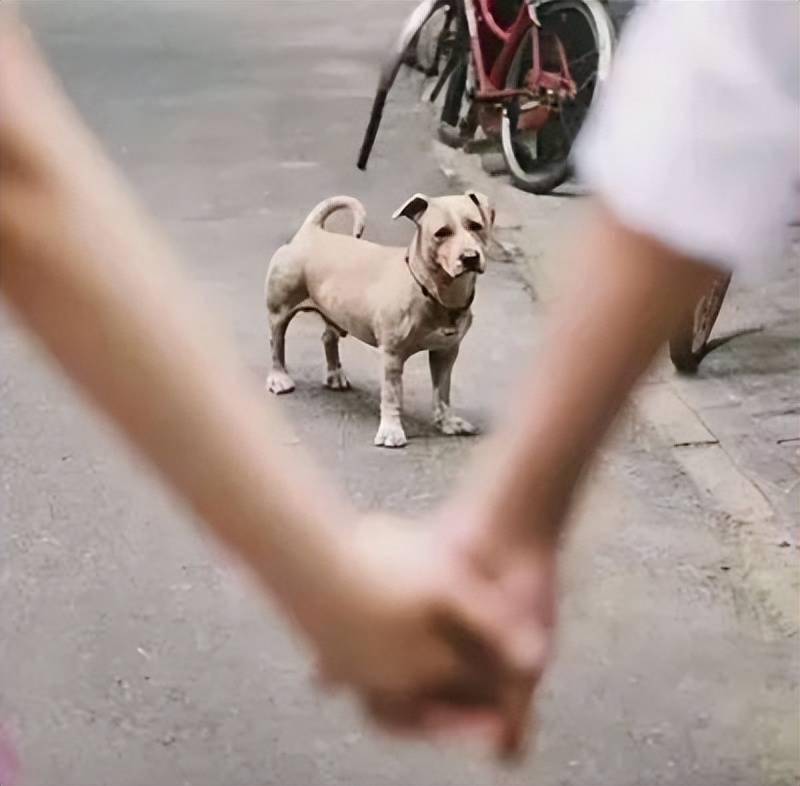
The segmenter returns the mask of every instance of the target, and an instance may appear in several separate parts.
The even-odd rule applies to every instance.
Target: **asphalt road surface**
[[[140,465],[129,459],[109,430],[93,418],[4,313],[0,313],[0,723],[18,751],[25,786],[560,786],[785,786],[796,782],[796,653],[737,591],[735,556],[723,532],[681,488],[679,472],[650,449],[647,435],[627,426],[603,462],[602,483],[590,500],[566,570],[562,650],[541,692],[541,715],[536,754],[517,770],[499,769],[466,750],[389,741],[369,731],[348,699],[320,699],[309,686],[310,665],[279,617]],[[267,260],[320,199],[338,193],[356,194],[368,206],[368,238],[405,243],[411,227],[389,221],[392,211],[414,191],[436,194],[451,190],[430,156],[427,114],[416,106],[416,83],[406,77],[389,111],[368,173],[353,168],[380,56],[409,3],[272,1],[38,2],[26,3],[26,14],[75,102],[184,256],[188,273],[234,339],[256,381],[264,380],[268,356],[262,286]],[[287,353],[298,391],[280,402],[294,425],[297,442],[307,444],[359,505],[412,513],[430,508],[461,472],[475,441],[439,437],[429,425],[429,385],[424,357],[411,362],[406,379],[409,445],[404,451],[380,451],[370,444],[377,425],[378,367],[373,351],[345,341],[342,360],[356,389],[343,395],[324,390],[320,326],[310,317],[292,326]],[[468,417],[488,428],[525,356],[534,352],[541,315],[511,266],[496,263],[480,283],[475,323],[456,368],[454,402]]]

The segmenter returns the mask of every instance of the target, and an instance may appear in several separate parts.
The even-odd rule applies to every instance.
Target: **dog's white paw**
[[[478,428],[463,418],[453,415],[447,415],[436,422],[436,426],[443,435],[461,436],[474,435],[478,433]]]
[[[405,446],[407,442],[406,436],[402,427],[399,423],[381,423],[374,440],[374,445],[384,447],[397,448]]]
[[[340,368],[334,370],[330,370],[327,372],[325,384],[329,389],[342,391],[350,389],[351,385],[347,377],[342,369]]]
[[[270,392],[277,395],[289,393],[293,391],[295,386],[290,376],[284,371],[273,370],[269,374],[266,381],[266,389]]]

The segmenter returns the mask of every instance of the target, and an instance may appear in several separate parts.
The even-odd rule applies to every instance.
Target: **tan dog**
[[[316,311],[327,323],[322,337],[327,363],[326,386],[342,391],[350,386],[340,364],[338,341],[348,333],[381,351],[383,362],[380,426],[374,441],[378,446],[401,447],[407,443],[401,420],[403,366],[408,358],[419,351],[428,351],[433,385],[433,417],[437,428],[446,435],[476,434],[476,428],[450,411],[450,376],[461,342],[472,321],[471,309],[477,276],[486,270],[485,250],[495,215],[485,195],[470,191],[465,195],[430,198],[417,193],[403,204],[392,217],[408,217],[417,227],[409,248],[381,246],[361,239],[366,212],[359,201],[349,197],[334,197],[321,203],[311,212],[291,242],[278,249],[270,263],[265,286],[272,345],[272,368],[267,379],[267,389],[275,394],[288,393],[295,387],[285,368],[285,332],[292,318],[300,311]],[[324,222],[332,213],[348,208],[354,216],[353,237],[324,231]]]

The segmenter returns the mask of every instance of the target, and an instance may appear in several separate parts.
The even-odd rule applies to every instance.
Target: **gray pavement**
[[[627,418],[597,471],[566,559],[560,655],[542,690],[537,753],[518,770],[499,769],[464,751],[385,741],[363,725],[348,700],[320,700],[308,686],[309,664],[280,620],[214,545],[198,537],[191,521],[90,415],[10,321],[0,313],[0,721],[19,751],[25,786],[218,786],[523,786],[788,786],[798,781],[797,639],[785,634],[748,591],[739,551],[654,432]],[[355,171],[353,162],[381,50],[408,6],[407,2],[38,2],[26,11],[71,95],[185,257],[190,276],[230,329],[256,382],[266,374],[267,354],[261,287],[267,258],[321,197],[350,192],[367,203],[369,238],[403,241],[409,228],[389,222],[391,211],[412,191],[445,192],[450,188],[431,154],[426,116],[416,108],[414,80],[404,80],[366,176]],[[476,441],[440,438],[430,429],[425,359],[412,363],[407,378],[409,448],[395,453],[372,448],[378,393],[376,357],[352,341],[343,345],[343,359],[356,390],[344,395],[323,390],[319,326],[309,318],[290,330],[288,353],[298,392],[281,401],[300,441],[308,445],[361,506],[413,513],[430,508],[462,470]],[[456,370],[454,399],[470,417],[488,427],[525,355],[535,347],[542,312],[512,265],[497,263],[481,283],[474,326]]]

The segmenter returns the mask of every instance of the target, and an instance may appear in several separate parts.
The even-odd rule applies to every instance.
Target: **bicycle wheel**
[[[569,176],[569,156],[572,145],[593,100],[609,73],[615,41],[613,25],[604,6],[597,0],[548,0],[539,7],[540,28],[539,35],[542,46],[542,66],[548,70],[562,71],[557,55],[558,43],[563,47],[570,73],[577,87],[575,98],[562,100],[551,110],[548,122],[539,129],[534,117],[544,109],[539,99],[515,98],[506,106],[501,127],[501,137],[503,152],[513,183],[525,191],[539,194],[551,192]],[[504,87],[514,89],[529,87],[532,74],[533,58],[532,36],[524,36],[512,61]]]
[[[429,17],[407,49],[405,60],[405,64],[428,77],[438,76],[443,63],[447,60],[452,42],[452,22],[454,14],[452,5],[448,2],[440,7]]]
[[[704,295],[690,308],[686,312],[669,340],[670,357],[676,369],[684,373],[695,373],[704,357],[721,342],[713,342],[709,339],[731,281],[731,274],[727,273],[719,276],[715,279],[709,291]]]

